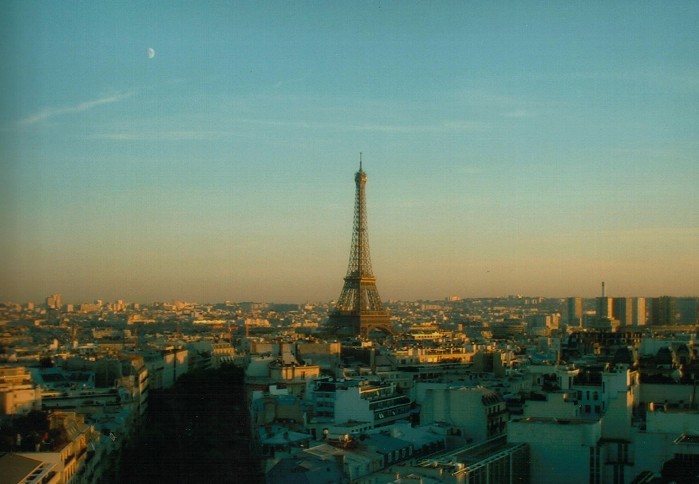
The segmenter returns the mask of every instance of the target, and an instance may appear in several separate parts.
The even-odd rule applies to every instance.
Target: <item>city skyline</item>
[[[352,236],[353,178],[363,151],[372,264],[381,296],[387,300],[441,299],[447,296],[494,297],[510,294],[595,297],[604,279],[610,296],[692,296],[699,292],[698,113],[699,103],[699,4],[551,4],[362,2],[352,4],[212,2],[205,7],[183,2],[91,4],[11,1],[0,6],[0,53],[7,67],[0,76],[0,141],[1,300],[41,302],[48,294],[61,293],[66,301],[114,300],[271,301],[330,301],[340,294]]]

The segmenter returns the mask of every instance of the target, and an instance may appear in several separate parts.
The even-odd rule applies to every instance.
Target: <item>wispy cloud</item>
[[[453,93],[452,98],[456,103],[465,105],[474,115],[478,113],[486,119],[491,119],[492,115],[513,120],[534,118],[539,117],[547,113],[559,111],[561,106],[554,102],[530,97],[502,94],[498,92],[485,89],[469,89],[458,90]]]
[[[92,138],[116,141],[159,141],[200,140],[209,141],[250,135],[267,136],[266,132],[271,129],[286,129],[312,131],[317,132],[323,130],[373,132],[395,134],[458,132],[485,130],[488,126],[480,123],[464,121],[451,121],[417,125],[394,123],[348,123],[294,120],[240,118],[228,120],[228,127],[220,130],[196,129],[187,130],[169,129],[136,129],[132,126],[115,128],[112,132],[105,132],[91,136]]]
[[[286,85],[299,83],[305,81],[305,80],[307,76],[286,80],[281,80],[275,83],[274,88],[278,88],[282,87]]]
[[[295,129],[328,129],[342,131],[360,131],[405,134],[419,133],[471,131],[489,129],[488,125],[483,123],[466,121],[446,121],[429,124],[389,123],[348,123],[331,121],[331,122],[296,120],[289,121],[285,120],[239,119],[235,121],[242,124],[272,127],[283,127]]]
[[[208,141],[230,137],[236,133],[225,131],[186,130],[185,130],[172,130],[168,131],[155,131],[151,132],[141,131],[118,132],[112,133],[105,133],[94,135],[93,138],[116,141],[166,141],[189,140],[203,140]]]
[[[464,88],[455,90],[452,94],[454,101],[464,104],[471,105],[481,105],[494,106],[500,108],[506,108],[520,107],[524,100],[519,97],[513,95],[505,94],[490,89],[470,88]]]
[[[646,65],[622,69],[616,67],[611,70],[565,71],[560,71],[536,74],[531,76],[531,81],[584,82],[603,83],[607,85],[648,84],[664,90],[671,89],[676,92],[695,93],[699,87],[699,70],[693,65],[679,65],[670,70]]]
[[[54,107],[47,107],[19,121],[19,124],[24,126],[31,125],[41,122],[60,115],[87,111],[101,105],[115,103],[133,96],[135,91],[114,94],[68,106]]]
[[[533,112],[523,109],[518,109],[516,110],[510,111],[503,114],[504,117],[513,118],[527,118],[535,116]]]

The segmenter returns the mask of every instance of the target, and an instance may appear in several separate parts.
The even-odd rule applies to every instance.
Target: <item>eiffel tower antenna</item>
[[[383,306],[376,285],[376,279],[372,272],[369,248],[367,219],[366,212],[366,188],[367,176],[362,167],[362,153],[360,153],[360,165],[359,170],[355,175],[356,190],[352,241],[347,273],[344,279],[344,285],[335,308],[329,316],[328,323],[339,335],[359,335],[366,338],[372,330],[379,330],[389,334],[393,333],[389,315]]]

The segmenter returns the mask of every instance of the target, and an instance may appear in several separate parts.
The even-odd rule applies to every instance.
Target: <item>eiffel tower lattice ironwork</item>
[[[336,306],[329,316],[328,323],[340,335],[358,334],[363,337],[367,337],[372,330],[379,330],[389,334],[393,333],[388,311],[383,307],[376,285],[376,279],[372,273],[368,238],[365,188],[368,175],[362,170],[361,155],[359,171],[355,175],[356,190],[352,242],[347,273],[344,279],[344,284]]]

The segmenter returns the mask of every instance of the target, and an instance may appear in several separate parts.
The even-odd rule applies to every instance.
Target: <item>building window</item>
[[[598,400],[599,394],[598,396],[598,392],[595,391],[593,395],[593,398],[595,401]]]
[[[589,484],[600,484],[601,470],[600,448],[596,446],[594,447],[590,447],[590,455],[589,478]]]

